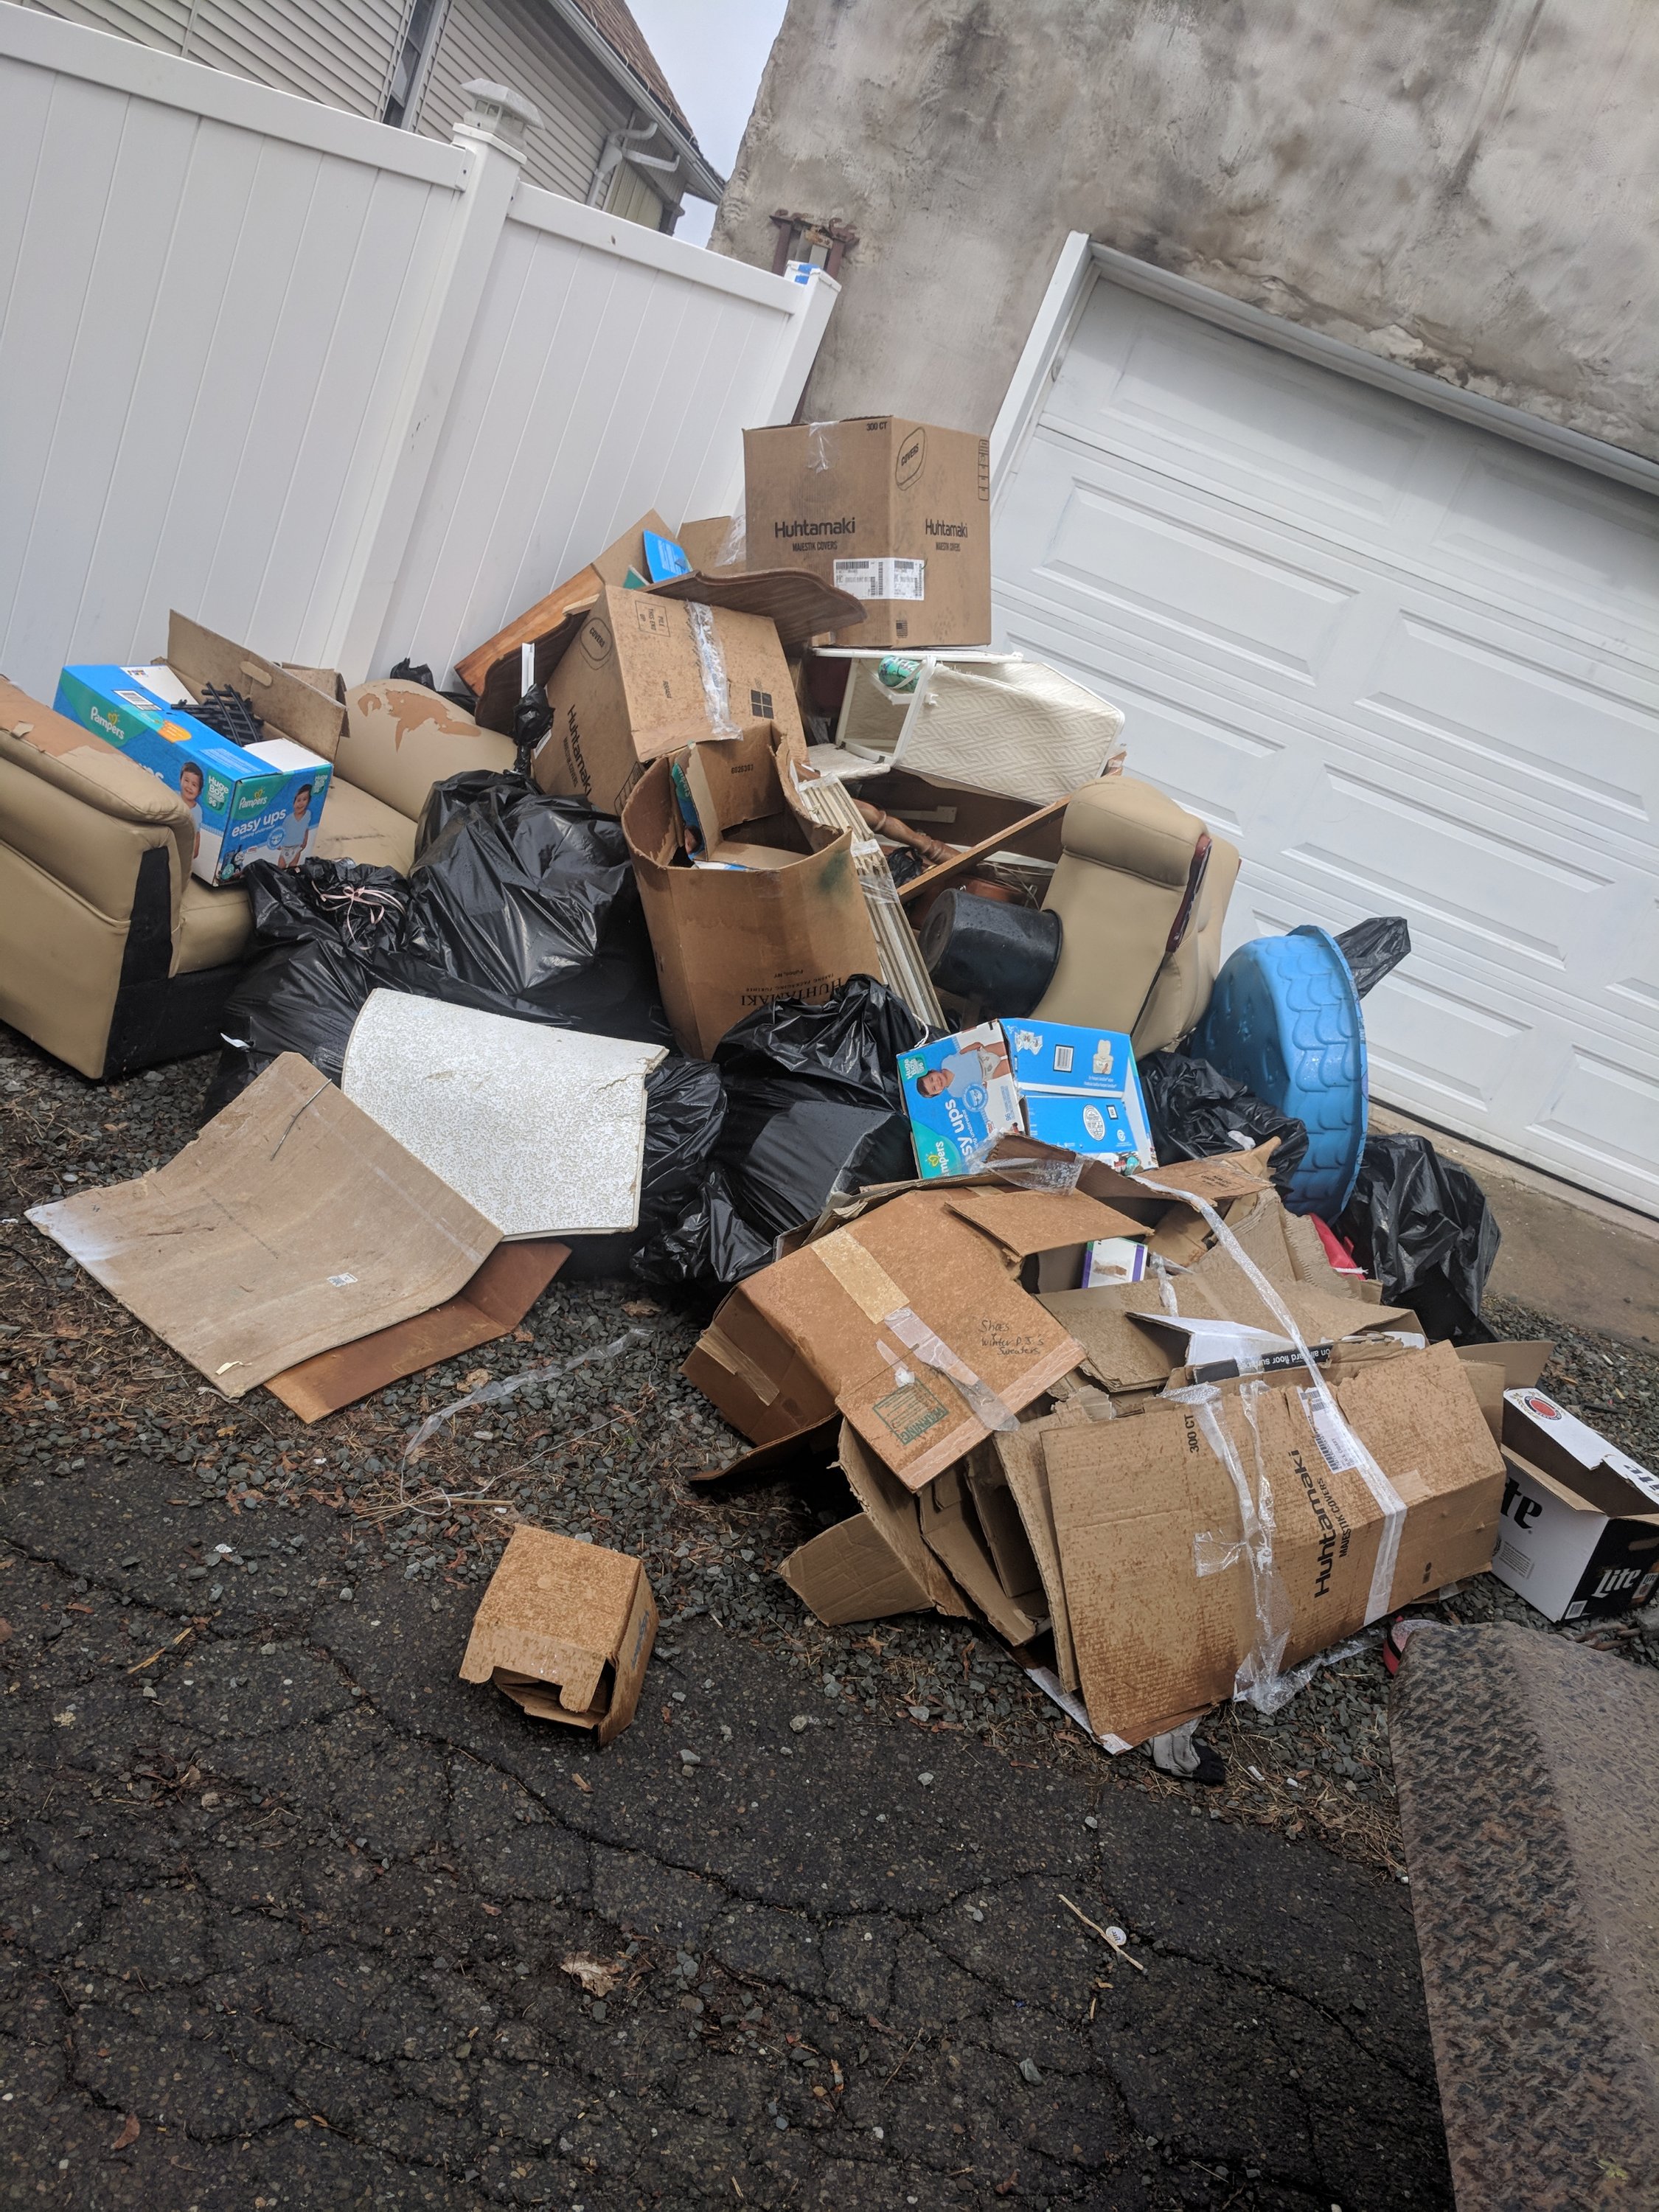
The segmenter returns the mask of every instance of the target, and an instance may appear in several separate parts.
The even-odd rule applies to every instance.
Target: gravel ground
[[[20,1218],[25,1207],[84,1186],[123,1181],[167,1161],[191,1138],[213,1062],[192,1060],[107,1086],[91,1085],[0,1028],[0,1266],[8,1284],[0,1331],[0,1396],[16,1422],[13,1466],[71,1480],[92,1455],[173,1462],[187,1503],[228,1504],[246,1537],[191,1570],[207,1611],[226,1602],[229,1577],[256,1577],[274,1598],[316,1564],[290,1526],[298,1509],[322,1504],[343,1516],[351,1537],[340,1590],[346,1602],[401,1583],[430,1592],[482,1585],[516,1518],[527,1518],[640,1555],[659,1598],[665,1632],[707,1615],[723,1633],[775,1652],[795,1669],[808,1712],[885,1713],[930,1735],[972,1734],[1014,1760],[1056,1763],[1103,1790],[1125,1787],[1187,1801],[1193,1818],[1271,1826],[1401,1873],[1379,1634],[1373,1631],[1271,1719],[1240,1706],[1212,1721],[1208,1732],[1228,1761],[1225,1789],[1204,1790],[1159,1775],[1141,1754],[1111,1760],[1087,1742],[986,1634],[919,1616],[860,1629],[826,1629],[810,1618],[773,1571],[790,1549],[848,1510],[838,1478],[697,1489],[683,1478],[726,1462],[743,1445],[677,1371],[708,1314],[699,1302],[611,1280],[556,1280],[514,1334],[308,1428],[264,1392],[227,1402]],[[1649,1465],[1659,1464],[1659,1358],[1494,1301],[1489,1317],[1501,1334],[1557,1340],[1545,1386]],[[405,1470],[404,1443],[424,1416],[477,1385],[586,1353],[599,1355],[504,1404],[460,1415]],[[1542,1622],[1516,1596],[1488,1576],[1419,1611],[1445,1620]],[[1659,1607],[1638,1622],[1559,1631],[1648,1665],[1659,1664]]]

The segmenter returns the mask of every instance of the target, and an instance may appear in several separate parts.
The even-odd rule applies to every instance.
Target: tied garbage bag
[[[1369,918],[1337,935],[1335,941],[1349,967],[1357,994],[1362,999],[1410,953],[1411,943],[1407,921],[1399,915]]]
[[[1484,1291],[1498,1249],[1501,1233],[1479,1183],[1467,1170],[1442,1158],[1425,1137],[1402,1133],[1370,1136],[1364,1148],[1353,1193],[1334,1227],[1368,1273],[1381,1284],[1384,1302],[1415,1311],[1430,1338],[1467,1343],[1491,1341],[1491,1333],[1480,1320]]]
[[[700,1182],[665,1173],[659,1192],[653,1186],[653,1149],[673,1147],[653,1129],[652,1084],[647,1084],[646,1194],[632,1267],[643,1279],[659,1284],[694,1281],[727,1286],[771,1261],[776,1237],[815,1218],[832,1194],[908,1176],[913,1172],[908,1130],[895,1066],[898,1054],[918,1043],[924,1033],[902,1000],[879,981],[858,975],[820,1003],[781,1000],[739,1022],[717,1045],[713,1063],[665,1063],[654,1078],[677,1115],[702,1111],[701,1131],[674,1139],[684,1159],[705,1164]],[[669,1073],[705,1067],[719,1085],[722,1103],[717,1124],[709,1093],[696,1091],[690,1073]]]
[[[1289,1188],[1307,1148],[1307,1132],[1302,1121],[1279,1111],[1204,1060],[1168,1049],[1150,1054],[1138,1062],[1154,1148],[1160,1163],[1211,1157],[1237,1147],[1248,1149],[1276,1136],[1279,1141],[1270,1162],[1270,1174],[1282,1196]]]
[[[226,1006],[223,1053],[204,1106],[204,1116],[218,1112],[283,1051],[297,1050],[337,1083],[350,1028],[374,989],[386,988],[604,1036],[665,1043],[669,1034],[657,995],[648,939],[619,826],[577,800],[546,797],[520,776],[474,770],[434,787],[421,820],[410,877],[349,861],[310,860],[291,872],[260,861],[245,872],[258,940],[268,948],[246,971]]]

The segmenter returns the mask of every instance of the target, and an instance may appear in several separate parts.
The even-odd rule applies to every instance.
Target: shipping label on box
[[[247,749],[217,733],[151,685],[161,681],[155,669],[85,664],[63,669],[54,708],[117,748],[181,795],[196,830],[191,873],[210,884],[230,882],[255,859],[288,867],[298,866],[314,844],[332,774],[331,763],[289,739],[277,737]],[[160,688],[174,696],[185,690],[175,677]]]
[[[1536,1388],[1505,1391],[1504,1403],[1504,1446],[1508,1474],[1492,1571],[1551,1620],[1606,1618],[1645,1604],[1659,1585],[1659,1478]]]
[[[1019,1100],[1001,1027],[991,1022],[901,1054],[898,1065],[920,1173],[925,1179],[970,1173],[1000,1135],[1021,1127]]]

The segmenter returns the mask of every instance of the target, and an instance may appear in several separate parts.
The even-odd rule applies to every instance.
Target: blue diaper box
[[[330,762],[273,730],[256,750],[243,748],[198,720],[179,700],[190,696],[169,666],[155,665],[77,665],[63,669],[54,704],[57,710],[117,748],[186,799],[197,830],[191,872],[210,885],[231,882],[254,859],[295,866],[313,845],[331,778]],[[316,707],[330,712],[320,696]]]
[[[1128,1173],[1158,1165],[1133,1050],[1127,1035],[1028,1018],[1002,1021],[1014,1079],[1023,1101],[1027,1133],[1043,1141],[1107,1160]]]
[[[899,1054],[898,1067],[920,1173],[924,1179],[972,1173],[999,1134],[1021,1127],[1020,1107],[1002,1030],[997,1023],[988,1023]]]

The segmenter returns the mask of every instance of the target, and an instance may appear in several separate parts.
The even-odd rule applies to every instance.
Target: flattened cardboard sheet
[[[283,1054],[167,1164],[134,1181],[31,1209],[28,1218],[228,1396],[234,1398],[309,1358],[428,1310],[461,1292],[499,1240],[493,1226],[349,1101],[299,1054]]]
[[[269,1378],[265,1387],[307,1424],[434,1364],[498,1339],[517,1327],[569,1255],[569,1246],[545,1238],[498,1243],[460,1294],[430,1310],[321,1354]]]
[[[933,1609],[951,1617],[965,1617],[969,1610],[921,1536],[917,1498],[870,1452],[849,1425],[842,1424],[838,1461],[861,1510],[799,1547],[779,1568],[784,1580],[817,1617],[830,1626],[877,1620],[909,1612]]]
[[[592,1730],[601,1746],[610,1743],[633,1718],[659,1622],[654,1598],[639,1560],[526,1523],[515,1529],[480,1603],[459,1670],[462,1680],[477,1683],[491,1680],[531,1715]]]
[[[796,658],[816,635],[849,628],[866,620],[866,606],[850,593],[805,572],[780,568],[725,574],[695,573],[667,580],[650,588],[659,596],[696,601],[730,611],[767,617],[775,623],[785,656]]]

